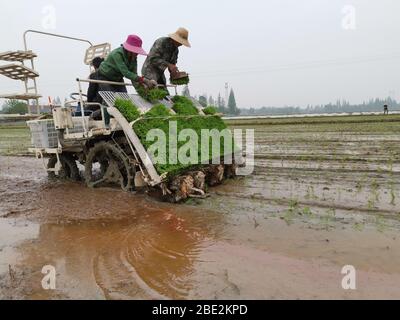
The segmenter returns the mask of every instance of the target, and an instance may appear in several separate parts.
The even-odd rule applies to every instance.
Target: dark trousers
[[[166,87],[160,87],[166,90],[169,94],[169,92],[166,86],[168,84],[167,83],[166,78],[163,71],[156,69],[148,67],[149,68],[144,68],[142,69],[142,73],[144,77],[151,80],[155,80],[159,85],[162,85]]]
[[[104,84],[100,83],[99,86],[98,90],[101,91],[120,92],[127,92],[127,89],[125,85],[118,85],[108,84]],[[123,83],[125,79],[121,78],[120,80],[116,81],[107,79],[106,77],[99,72],[98,75],[98,80],[106,81],[119,82]]]
[[[127,89],[125,85],[119,85],[107,84],[99,83],[96,89],[99,91],[120,92],[127,93]],[[101,118],[101,110],[97,110],[92,114],[92,118],[95,120],[100,120]],[[97,80],[107,81],[111,81],[107,78],[98,71],[97,74]],[[105,123],[107,125],[109,124],[110,120],[110,116],[107,111],[108,110],[104,109]],[[117,81],[112,81],[113,82],[124,82],[123,78]],[[101,102],[104,106],[105,104],[102,98]]]

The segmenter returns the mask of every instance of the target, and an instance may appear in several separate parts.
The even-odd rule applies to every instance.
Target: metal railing
[[[89,103],[83,99],[82,83],[87,83],[106,84],[120,86],[128,86],[133,87],[133,83],[117,82],[104,80],[88,79],[83,79],[77,78],[76,80],[78,83],[78,88],[79,100],[81,109],[81,113],[82,123],[84,131],[85,136],[90,128],[86,128],[85,123],[84,117],[85,111],[85,106],[89,106]],[[158,85],[158,87],[162,87],[173,88],[175,89],[175,94],[177,94],[177,85]],[[103,108],[101,108],[102,115],[103,121],[104,119],[104,112]],[[114,101],[108,101],[107,105],[108,104],[111,103],[112,105]],[[120,94],[124,94],[122,93],[117,93]]]
[[[25,51],[28,51],[27,42],[26,37],[28,33],[34,33],[39,34],[56,37],[61,38],[78,41],[85,42],[89,44],[90,46],[94,46],[93,45],[89,40],[78,38],[72,37],[56,34],[45,32],[34,30],[26,30],[23,35],[24,45]]]

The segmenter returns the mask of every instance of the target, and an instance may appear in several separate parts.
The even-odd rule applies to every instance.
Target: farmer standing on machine
[[[188,38],[189,33],[187,29],[183,28],[179,28],[175,33],[171,34],[167,37],[163,37],[156,40],[152,47],[148,56],[145,61],[142,69],[142,73],[146,78],[154,80],[160,85],[167,85],[166,79],[164,73],[167,67],[169,71],[172,79],[179,71],[176,65],[179,52],[179,47],[183,45],[187,47],[191,47]]]
[[[91,82],[88,87],[87,94],[87,102],[92,103],[100,103],[103,101],[102,100],[98,93],[99,89],[99,84],[97,83]],[[98,71],[102,62],[104,61],[104,59],[99,57],[96,57],[92,60],[91,65],[94,69],[94,70],[95,71],[90,74],[89,79],[94,80],[98,80]]]
[[[102,62],[98,71],[98,80],[117,82],[124,82],[124,77],[132,81],[133,87],[143,86],[147,88],[152,88],[157,85],[156,81],[143,77],[137,75],[137,55],[148,55],[142,48],[142,41],[140,37],[136,35],[129,35],[125,43],[118,48],[114,50],[109,54],[104,62]],[[99,91],[127,92],[126,86],[122,85],[103,84],[99,84]]]

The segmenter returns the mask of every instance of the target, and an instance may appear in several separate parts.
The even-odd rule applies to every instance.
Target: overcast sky
[[[79,1],[3,0],[0,4],[0,29],[1,34],[0,51],[23,49],[22,34],[27,28],[85,38],[95,43],[111,42],[113,48],[120,45],[131,32],[143,38],[145,50],[149,50],[155,39],[172,32],[181,26],[189,29],[192,48],[181,47],[178,66],[191,74],[190,90],[192,94],[208,93],[216,97],[219,91],[223,96],[225,81],[234,89],[239,107],[251,107],[318,104],[343,99],[356,103],[370,98],[391,96],[400,100],[400,0],[246,0],[209,0],[197,1],[177,0],[127,1],[115,0]],[[38,54],[36,68],[40,74],[38,81],[39,91],[43,96],[57,96],[64,97],[77,90],[75,77],[88,77],[88,68],[82,63],[86,44],[35,35],[29,35],[28,46]],[[23,84],[1,77],[0,81],[1,93],[23,91]],[[139,72],[145,58],[139,57]]]

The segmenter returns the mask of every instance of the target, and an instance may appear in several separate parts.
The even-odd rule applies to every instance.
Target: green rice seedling
[[[161,104],[156,105],[139,118],[140,114],[137,107],[130,101],[116,100],[116,106],[128,121],[138,120],[132,125],[135,131],[146,150],[147,150],[153,145],[154,141],[147,141],[147,133],[153,129],[159,129],[164,132],[167,142],[165,149],[157,150],[155,156],[161,156],[166,159],[166,163],[155,163],[154,166],[159,174],[168,173],[168,177],[174,176],[184,171],[202,166],[201,160],[202,160],[201,148],[199,148],[197,144],[193,150],[198,150],[199,154],[197,156],[198,161],[196,163],[184,164],[180,163],[178,158],[176,163],[169,163],[169,140],[178,137],[169,137],[170,121],[176,122],[178,135],[183,129],[193,129],[200,139],[202,129],[215,129],[220,132],[228,128],[223,120],[218,116],[200,116],[197,109],[193,104],[191,100],[181,96],[177,96],[173,98],[174,104],[174,109],[178,114],[173,116],[169,109],[165,106]],[[237,147],[232,143],[225,146],[224,136],[222,134],[219,138],[220,149],[217,152],[217,156],[221,157],[227,154],[232,154]],[[194,143],[198,144],[199,140],[195,141],[190,140],[188,141],[177,141],[177,146],[178,150],[184,145],[186,147]],[[210,138],[209,145],[209,162],[214,155],[213,152],[213,142]],[[158,152],[166,153],[160,155]],[[230,136],[231,140],[234,137]],[[192,148],[187,149],[192,151]]]
[[[289,201],[289,207],[292,209],[294,209],[298,207],[298,200],[293,200],[293,199]]]
[[[313,215],[313,214],[310,208],[308,207],[304,207],[302,211],[302,215],[306,216],[307,217],[312,217]]]
[[[339,202],[341,199],[341,189],[339,186],[337,189],[337,194]]]
[[[162,100],[167,96],[169,95],[168,91],[164,89],[156,88],[151,89],[147,89],[142,86],[139,86],[136,90],[139,95],[144,99],[152,103]]]
[[[373,196],[371,199],[371,197],[368,199],[367,206],[369,210],[373,210],[375,207],[375,200]]]
[[[307,191],[306,192],[305,199],[309,200],[311,197],[310,190],[310,186],[307,186]]]
[[[395,201],[396,197],[395,192],[394,183],[392,180],[390,183],[390,193],[391,199],[390,203],[393,207],[395,205]]]
[[[203,114],[210,115],[214,115],[218,113],[218,111],[216,107],[212,106],[209,106],[207,107],[202,110],[205,113]]]
[[[353,229],[357,231],[363,231],[365,227],[365,224],[360,222],[356,222],[353,226]]]
[[[313,186],[308,186],[307,188],[307,192],[305,198],[307,199],[311,199],[316,200],[319,198],[315,195],[314,188]]]
[[[198,115],[198,110],[194,105],[192,101],[189,98],[181,96],[176,96],[171,100],[174,102],[173,109],[178,115]]]
[[[115,101],[114,105],[121,113],[126,119],[129,123],[139,118],[141,114],[137,107],[130,100],[126,100],[119,98],[118,97]]]
[[[298,212],[298,204],[297,200],[290,200],[289,204],[289,208],[285,211],[285,213],[281,218],[285,221],[287,225],[291,225],[293,222],[293,220]]]
[[[293,222],[294,216],[295,218],[295,214],[293,210],[294,209],[289,208],[289,209],[285,211],[285,213],[282,218],[286,223],[287,225],[291,225]]]
[[[335,219],[336,213],[335,209],[331,208],[327,210],[325,215],[321,216],[320,220],[327,230],[332,226],[331,224],[333,223]]]
[[[383,217],[378,215],[377,215],[375,220],[375,224],[377,231],[381,232],[385,232],[384,231],[386,227],[385,221]]]
[[[393,174],[393,156],[392,154],[388,161],[388,169],[390,173],[390,176],[394,175]]]
[[[361,180],[360,182],[359,180],[356,184],[355,189],[356,187],[356,193],[360,193],[361,192],[363,188]]]
[[[372,193],[374,197],[376,202],[379,202],[379,185],[376,180],[373,180],[371,184]]]
[[[170,79],[170,83],[174,85],[185,85],[189,84],[190,80],[188,75],[187,77],[183,77],[178,79]]]
[[[145,118],[160,117],[168,117],[172,115],[171,111],[165,105],[161,104],[156,104],[158,105],[153,106],[150,110],[146,112],[144,116]]]

